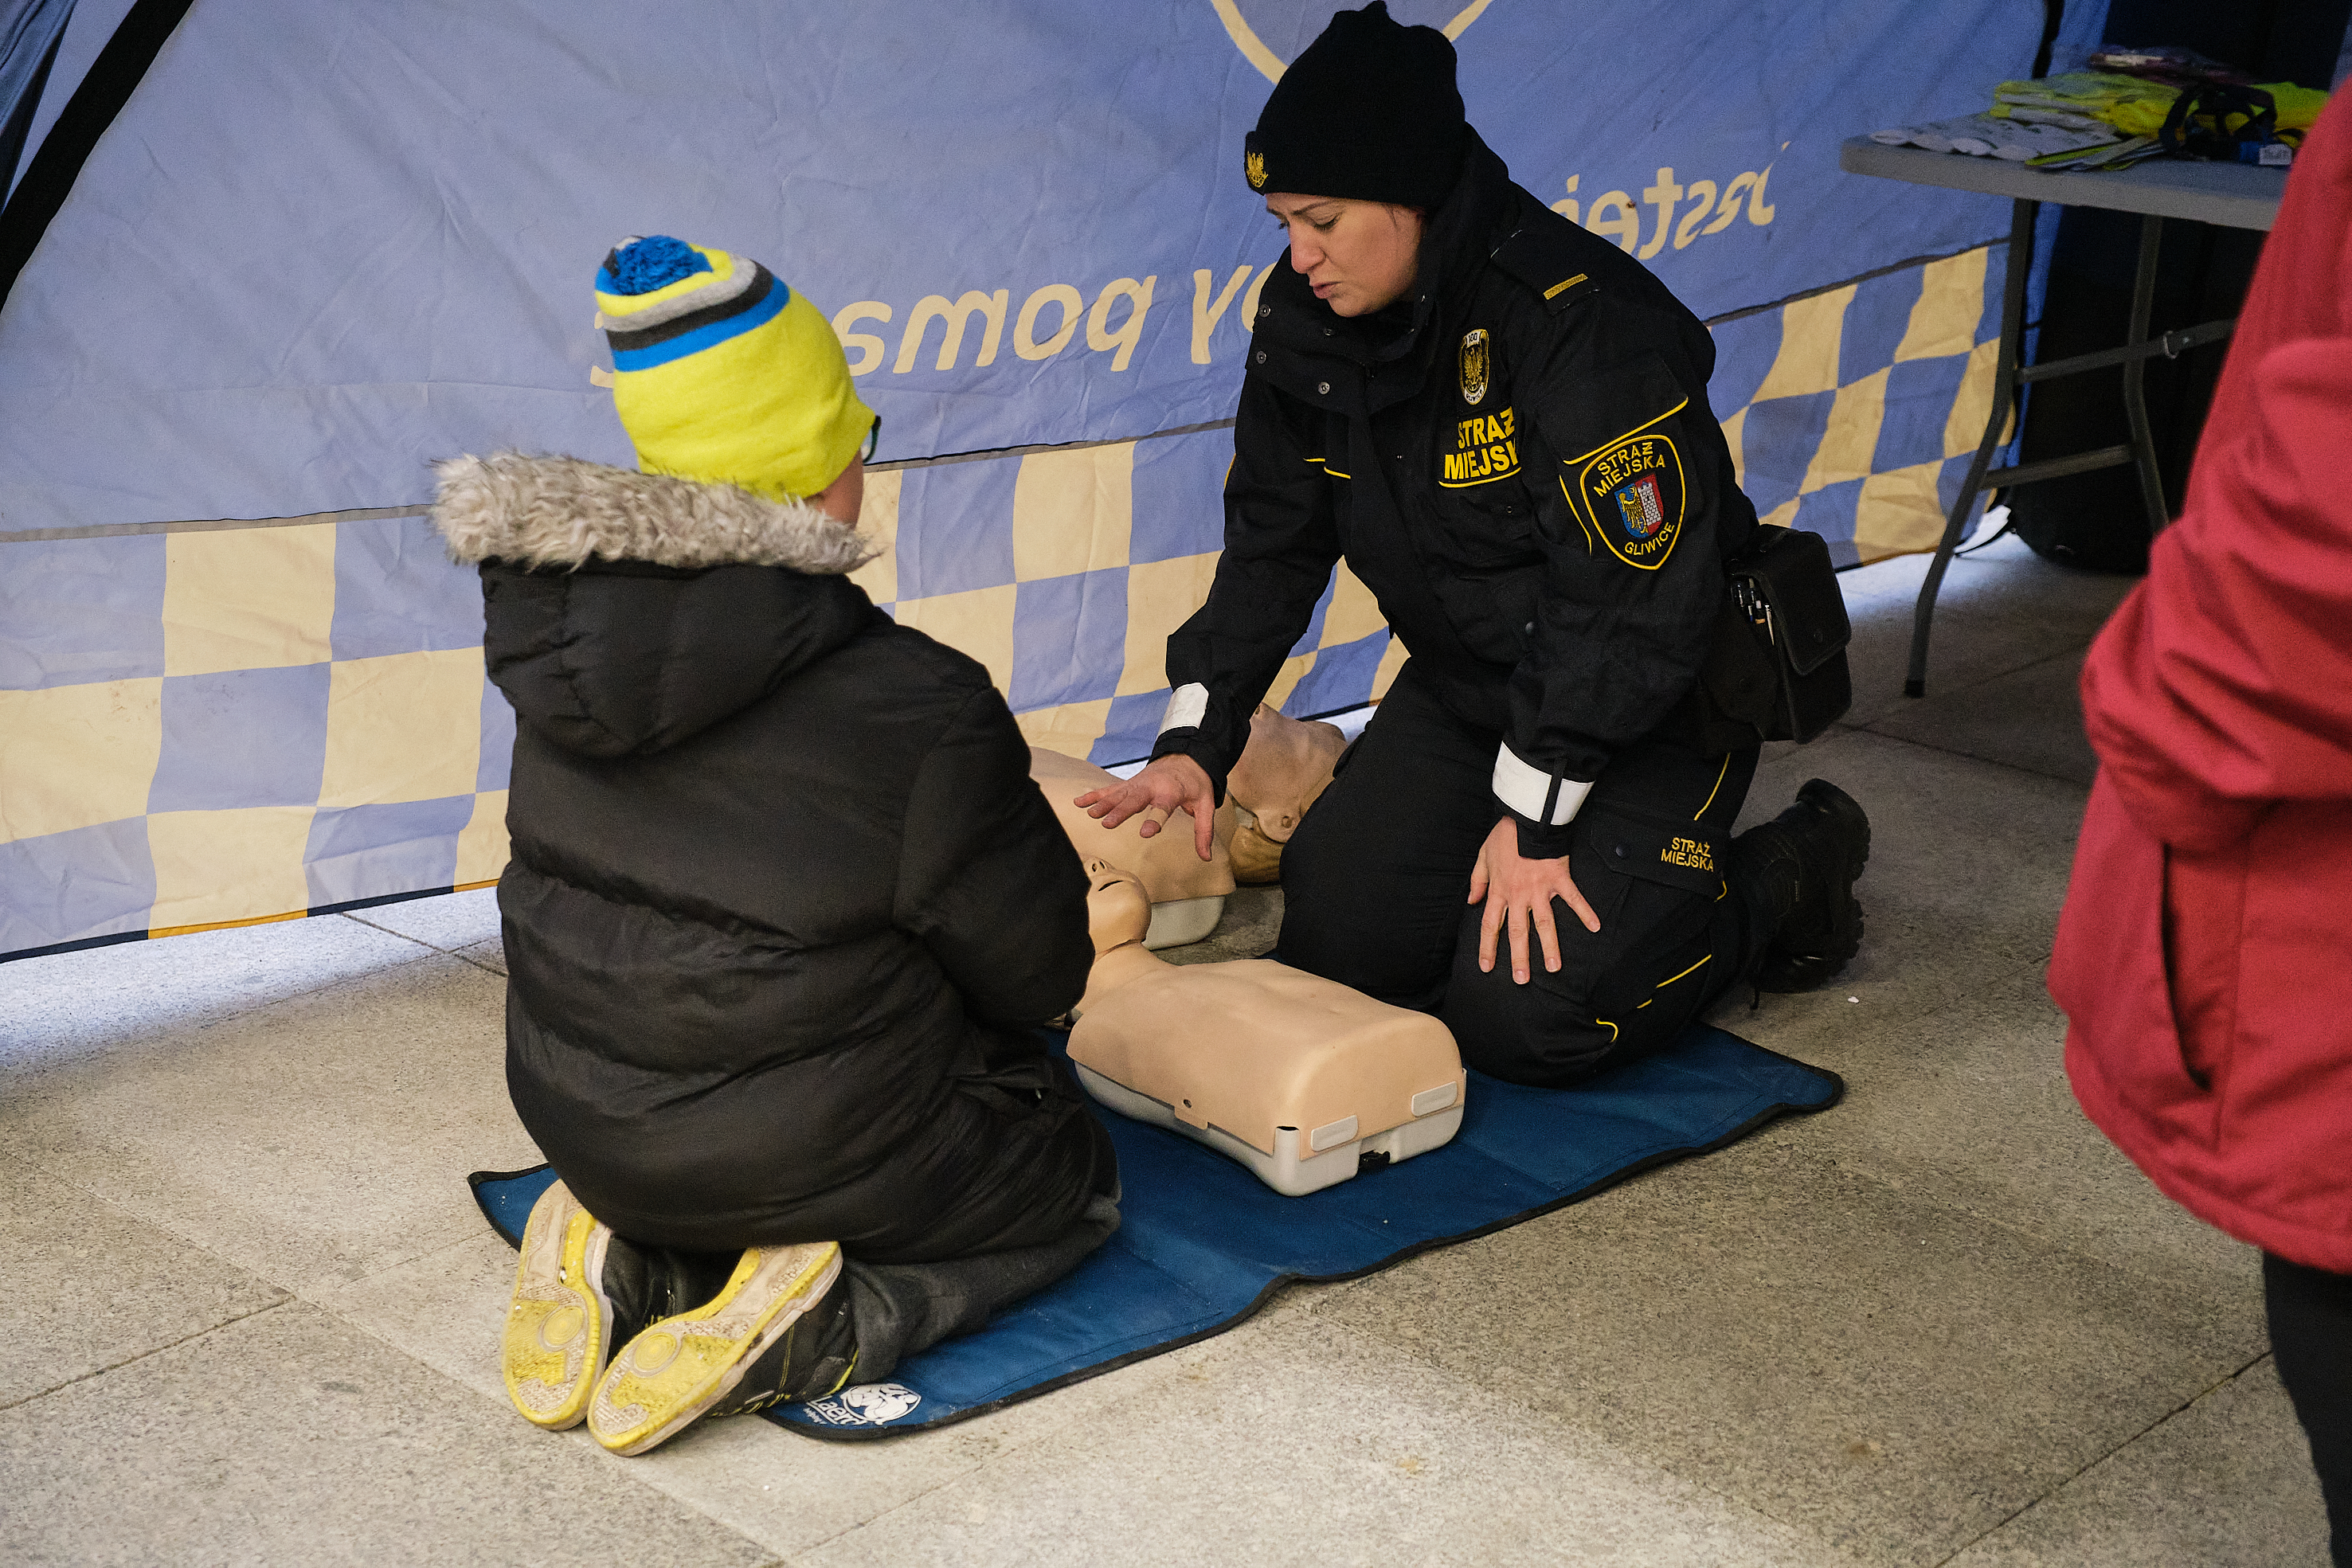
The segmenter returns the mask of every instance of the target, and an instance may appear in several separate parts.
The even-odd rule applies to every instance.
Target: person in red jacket
[[[2200,443],[2183,517],[2156,540],[2147,573],[2093,644],[2081,681],[2086,727],[2099,759],[2048,981],[2070,1022],[2064,1060],[2086,1113],[2167,1194],[2208,1222],[2261,1249],[2275,1364],[2309,1438],[2332,1524],[2334,1562],[2352,1565],[2352,1012],[2339,989],[2352,968],[2352,490],[2342,471],[2352,444],[2352,104],[2341,99],[2319,120],[2297,161],[2248,298]]]

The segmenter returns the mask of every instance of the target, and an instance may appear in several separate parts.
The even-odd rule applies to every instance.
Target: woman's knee
[[[1670,1044],[1686,1026],[1706,993],[1694,982],[1709,962],[1706,939],[1651,947],[1625,943],[1609,927],[1597,936],[1564,924],[1561,970],[1549,971],[1538,960],[1527,984],[1517,983],[1501,954],[1491,971],[1478,967],[1476,911],[1465,917],[1441,1015],[1454,1034],[1466,1066],[1507,1082],[1538,1087],[1568,1087]]]
[[[1567,994],[1542,973],[1521,984],[1514,981],[1506,963],[1481,972],[1473,954],[1457,954],[1441,1015],[1454,1035],[1465,1066],[1505,1082],[1536,1087],[1562,1088],[1591,1078],[1619,1058],[1622,1030],[1596,1017],[1584,996]]]

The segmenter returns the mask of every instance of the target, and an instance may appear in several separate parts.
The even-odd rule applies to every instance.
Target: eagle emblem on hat
[[[1264,155],[1259,151],[1252,150],[1245,153],[1244,166],[1246,178],[1253,190],[1262,191],[1266,185],[1267,174]]]
[[[1473,329],[1462,338],[1459,353],[1459,375],[1461,394],[1465,403],[1475,406],[1481,402],[1488,389],[1490,351],[1489,332],[1485,329]]]

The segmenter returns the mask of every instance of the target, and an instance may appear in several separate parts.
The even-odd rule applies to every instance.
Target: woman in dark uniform
[[[1697,695],[1727,593],[1725,566],[1757,526],[1705,393],[1714,355],[1708,332],[1643,267],[1522,190],[1464,119],[1452,46],[1434,28],[1400,26],[1380,4],[1340,15],[1284,75],[1245,145],[1244,173],[1289,241],[1289,261],[1265,286],[1238,413],[1223,551],[1207,603],[1170,641],[1172,695],[1150,765],[1124,785],[1086,799],[1108,826],[1147,812],[1147,833],[1184,810],[1205,857],[1212,812],[1264,695],[1343,555],[1412,655],[1285,854],[1281,957],[1294,966],[1445,1019],[1472,1066],[1517,1082],[1565,1084],[1666,1040],[1735,983],[1787,990],[1822,984],[1854,955],[1863,922],[1851,889],[1868,854],[1868,820],[1850,797],[1817,779],[1778,821],[1730,840],[1758,758]]]

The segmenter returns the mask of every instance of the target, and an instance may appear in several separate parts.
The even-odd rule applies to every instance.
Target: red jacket
[[[2294,169],[2277,225],[2267,242],[2203,433],[2183,517],[2157,539],[2148,571],[2094,643],[2081,680],[2086,728],[2100,758],[2050,972],[2050,991],[2070,1018],[2065,1062],[2083,1109],[2169,1197],[2230,1234],[2303,1265],[2352,1274],[2352,93],[2325,112]]]

